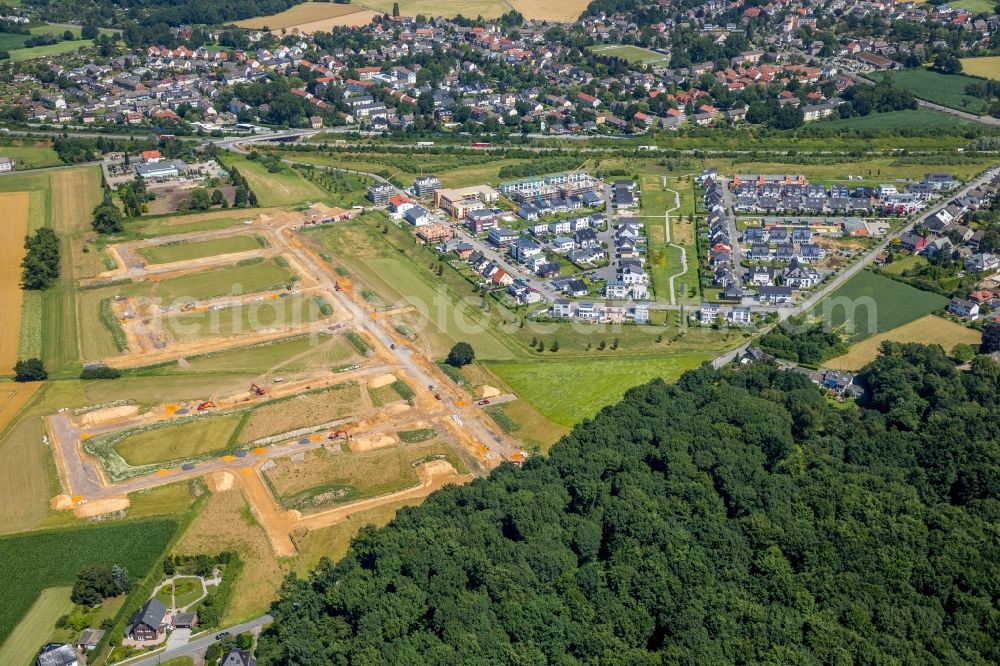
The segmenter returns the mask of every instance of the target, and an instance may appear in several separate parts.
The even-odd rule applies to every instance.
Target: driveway
[[[185,646],[188,642],[191,636],[191,629],[174,629],[167,639],[165,649],[170,650]]]

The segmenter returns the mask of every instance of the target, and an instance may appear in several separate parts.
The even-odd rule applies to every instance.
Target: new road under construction
[[[51,507],[87,518],[128,509],[130,493],[203,477],[211,490],[240,487],[278,556],[295,555],[292,531],[329,526],[379,505],[418,499],[449,483],[463,483],[505,461],[520,462],[526,454],[482,411],[483,407],[392,325],[392,318],[375,312],[300,230],[317,224],[336,224],[356,212],[313,205],[298,211],[270,211],[225,229],[124,242],[106,249],[115,266],[80,285],[108,294],[110,325],[120,326],[120,353],[86,360],[110,368],[131,369],[168,364],[212,363],[217,356],[292,340],[308,339],[303,356],[337,346],[349,350],[349,360],[338,365],[318,363],[285,374],[290,358],[251,379],[246,387],[188,400],[150,404],[121,400],[47,415],[47,442],[53,452],[63,492],[52,498]],[[265,471],[278,463],[308,466],[315,455],[331,456],[349,466],[352,458],[409,446],[425,439],[434,444],[426,455],[409,462],[410,472],[388,492],[351,494],[342,489],[317,489],[308,509],[294,508],[269,485]],[[213,285],[213,271],[241,266],[252,285]]]

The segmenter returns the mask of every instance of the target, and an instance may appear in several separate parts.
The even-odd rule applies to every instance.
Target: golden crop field
[[[909,323],[871,337],[851,346],[846,354],[832,359],[823,365],[836,370],[857,370],[876,358],[882,342],[886,341],[931,344],[941,345],[946,352],[950,352],[954,346],[961,343],[979,345],[982,333],[934,315],[927,315]]]
[[[527,19],[561,22],[573,22],[580,16],[589,4],[589,0],[510,0],[510,4]]]
[[[510,5],[500,0],[398,0],[401,15],[410,16],[423,15],[429,17],[439,16],[448,18],[452,18],[460,14],[466,17],[473,17],[496,18],[510,11]],[[383,14],[391,12],[395,0],[363,0],[366,6]],[[525,14],[525,18],[529,18],[529,14]]]
[[[26,191],[25,192],[0,193],[0,207],[5,213],[0,222],[0,373],[5,374],[11,373],[18,356],[22,300],[22,291],[20,286],[21,262],[24,256],[24,238],[27,232],[29,195]]]
[[[277,14],[252,18],[236,22],[237,26],[245,28],[258,29],[266,28],[273,31],[285,30],[289,32],[296,31],[307,34],[318,31],[327,30],[336,25],[343,26],[364,25],[370,22],[375,13],[370,10],[354,5],[316,2],[305,2]]]
[[[965,58],[961,59],[963,69],[963,73],[988,78],[995,80],[1000,80],[1000,56]]]

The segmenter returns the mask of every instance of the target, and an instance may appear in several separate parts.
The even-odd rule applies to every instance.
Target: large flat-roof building
[[[465,218],[469,211],[484,209],[488,204],[495,203],[499,198],[499,193],[494,188],[485,185],[456,189],[439,189],[434,194],[434,205],[447,212],[455,219]]]
[[[182,160],[166,160],[168,161],[150,162],[136,165],[136,173],[145,180],[163,180],[172,178],[176,178],[188,171],[187,165]]]

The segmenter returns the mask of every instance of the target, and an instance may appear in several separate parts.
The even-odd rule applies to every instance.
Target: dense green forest
[[[1000,366],[983,356],[961,373],[939,348],[886,343],[881,356],[860,375],[868,390],[860,406],[834,405],[804,375],[763,365],[689,371],[673,386],[657,381],[631,390],[621,402],[578,426],[545,457],[531,458],[522,469],[504,465],[485,479],[435,493],[420,507],[402,510],[385,529],[364,528],[341,563],[323,562],[308,579],[287,578],[259,647],[261,665],[292,664],[972,664],[1000,663],[1000,502]]]

